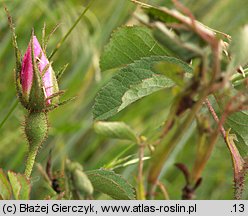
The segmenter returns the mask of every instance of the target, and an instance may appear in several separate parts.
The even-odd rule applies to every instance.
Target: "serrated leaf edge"
[[[116,186],[117,184],[117,187],[121,189],[121,191],[125,192],[126,195],[126,191],[115,182],[115,181],[97,173],[90,174],[92,173],[90,172],[98,171],[102,171],[100,170],[92,170],[90,171],[86,171],[86,173],[89,177],[91,175],[98,176],[102,177],[108,180],[109,181],[110,179],[112,183],[113,182]],[[124,180],[126,184],[130,186],[131,189],[132,187],[132,193],[133,191],[134,198],[136,198],[135,191],[134,187],[124,178],[120,175],[115,173],[116,172],[106,170],[104,171],[108,171],[110,175],[110,173],[111,173],[119,177],[123,180]],[[128,194],[127,197],[131,200],[132,198],[132,196],[131,198]],[[101,192],[103,191],[98,191]]]

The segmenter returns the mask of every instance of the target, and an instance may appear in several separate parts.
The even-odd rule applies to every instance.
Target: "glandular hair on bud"
[[[48,127],[47,114],[44,112],[30,112],[26,118],[25,125],[25,132],[29,145],[29,150],[32,149],[38,149],[44,141],[46,139],[48,131]]]

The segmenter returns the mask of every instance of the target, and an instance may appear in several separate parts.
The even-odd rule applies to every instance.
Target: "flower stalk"
[[[21,55],[17,55],[15,75],[16,79],[16,87],[18,98],[23,107],[28,110],[28,114],[25,119],[24,130],[28,143],[28,152],[26,162],[25,175],[29,178],[32,172],[32,171],[38,151],[48,136],[48,126],[47,113],[65,102],[59,103],[59,97],[63,92],[59,90],[56,76],[52,68],[51,64],[46,57],[45,52],[41,47],[38,40],[32,31],[31,39],[27,49],[23,57],[22,57],[18,48],[14,31],[11,32],[14,34],[13,41],[15,52]]]
[[[8,19],[9,26],[12,33],[12,41],[15,53],[16,60],[15,79],[17,94],[19,101],[24,108],[28,110],[28,114],[25,120],[24,130],[28,143],[28,153],[26,163],[25,176],[30,177],[38,151],[48,136],[48,126],[47,113],[61,105],[64,105],[75,98],[71,98],[59,103],[59,96],[65,92],[63,91],[59,91],[58,84],[58,80],[65,70],[68,64],[56,75],[52,67],[50,60],[71,33],[76,26],[90,7],[94,0],[92,0],[83,11],[64,37],[60,40],[48,59],[45,53],[46,44],[51,34],[45,40],[45,26],[42,33],[42,41],[43,49],[33,32],[32,33],[30,42],[26,52],[23,57],[18,47],[16,34],[12,18],[6,6],[4,6]],[[0,122],[0,129],[5,122],[17,106],[17,102],[16,102],[2,122]]]

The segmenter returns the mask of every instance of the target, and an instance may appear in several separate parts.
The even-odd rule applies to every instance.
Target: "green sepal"
[[[12,21],[12,17],[10,15],[7,10],[6,10],[8,18],[9,24],[11,30],[12,36],[12,42],[14,49],[16,60],[16,64],[15,75],[16,83],[19,84],[20,84],[20,74],[22,66],[22,60],[21,60],[22,58],[21,53],[18,47],[17,41],[17,37],[15,33],[15,29]]]
[[[65,92],[63,91],[59,91],[59,89],[57,79],[55,73],[52,68],[51,66],[52,73],[51,71],[52,75],[53,90],[53,94],[48,97],[45,97],[45,105],[49,107],[50,106],[55,105],[59,103],[59,96]],[[41,78],[42,78],[43,78],[46,72],[52,64],[52,62],[48,63],[42,71],[41,74]],[[47,105],[47,101],[50,100],[51,102],[51,104],[49,105]],[[43,83],[42,79],[41,80],[42,84]],[[44,91],[45,93],[45,89],[44,87]]]
[[[46,96],[45,100],[45,104],[48,108],[49,107],[53,105],[55,105],[59,103],[59,96],[63,94],[65,92],[63,91],[59,91],[59,89],[56,77],[54,72],[51,66],[52,73],[53,92],[53,94],[48,97]],[[47,70],[48,70],[52,63],[51,61],[50,63],[48,63],[44,69],[43,69],[41,73],[41,77],[43,78]],[[48,105],[47,101],[50,100],[51,102],[52,103]],[[44,90],[45,93],[45,88],[43,88]]]
[[[29,105],[29,110],[33,110],[38,112],[42,111],[46,107],[45,100],[45,90],[42,82],[42,78],[40,72],[38,68],[37,62],[34,56],[33,33],[32,32],[31,43],[31,48],[32,60],[33,74],[33,78],[31,90],[29,96],[29,100],[28,107]]]
[[[29,105],[28,107],[28,102],[27,98],[23,95],[22,91],[22,87],[21,84],[20,79],[16,79],[15,83],[16,85],[16,89],[18,98],[21,104],[27,109],[28,109]],[[21,73],[22,72],[17,73],[16,70],[15,68],[15,73],[17,77],[17,74]]]
[[[22,57],[21,52],[18,47],[17,38],[15,31],[15,28],[13,23],[12,18],[7,8],[5,6],[5,9],[8,19],[9,26],[12,34],[12,44],[14,48],[15,55],[16,61],[16,67],[14,73],[15,71],[15,81],[17,93],[19,100],[26,109],[27,107],[27,100],[23,97],[21,83],[20,77],[22,65]]]
[[[53,89],[53,93],[54,94],[50,95],[55,97],[52,97],[51,101],[51,105],[55,104],[55,105],[59,103],[59,95],[62,93],[64,93],[64,91],[59,91],[59,89],[57,79],[54,71],[53,70],[54,69],[50,69],[52,70],[52,76]]]
[[[42,48],[45,52],[45,47],[46,47],[45,43],[46,33],[46,26],[45,22],[44,22],[42,30],[42,41],[41,46],[42,44]]]
[[[66,64],[60,69],[56,75],[56,78],[58,82],[67,68],[69,64],[68,63]]]
[[[52,64],[52,62],[49,62],[44,68],[41,72],[41,77],[43,78],[45,74],[49,68]],[[39,58],[40,58],[40,57],[39,56]]]
[[[10,14],[7,8],[5,6],[5,9],[8,19],[9,26],[11,30],[12,34],[12,43],[14,47],[16,60],[16,80],[19,79],[19,73],[21,70],[21,66],[22,64],[21,59],[22,59],[20,50],[19,50],[16,38],[17,38],[16,33],[15,35],[15,30],[11,15]]]
[[[53,104],[46,108],[45,111],[48,111],[46,112],[51,111],[59,107],[60,106],[64,105],[76,99],[76,97],[71,97],[73,98],[70,98],[61,102],[57,104]]]

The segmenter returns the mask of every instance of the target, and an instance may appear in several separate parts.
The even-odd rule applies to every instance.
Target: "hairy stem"
[[[223,138],[225,139],[226,135],[226,133],[224,128],[221,123],[220,125],[219,123],[219,119],[213,107],[208,99],[206,99],[205,102],[206,106],[207,106],[209,111],[216,122],[217,124],[218,122],[218,128],[220,131]]]
[[[24,172],[27,178],[29,178],[32,172],[32,171],[35,161],[38,151],[38,148],[33,148],[35,149],[29,149],[27,157],[26,164],[25,172]]]
[[[218,129],[216,132],[220,131],[225,142],[228,148],[231,155],[234,173],[235,193],[235,197],[236,199],[240,199],[242,197],[243,187],[243,178],[244,178],[241,173],[244,167],[244,161],[239,152],[235,144],[233,138],[228,134],[230,133],[226,132],[223,126],[224,121],[223,121],[225,114],[224,113],[220,121],[216,113],[209,100],[207,98],[205,102],[211,114],[218,125]]]

